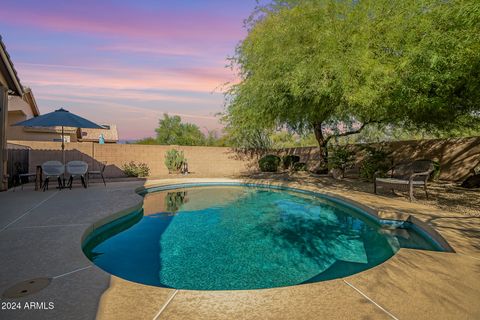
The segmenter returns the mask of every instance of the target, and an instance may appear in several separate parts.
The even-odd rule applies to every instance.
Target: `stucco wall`
[[[441,169],[440,175],[440,179],[446,180],[457,181],[462,180],[470,174],[470,172],[475,166],[480,164],[480,137],[473,137],[469,138],[463,138],[441,139],[423,140],[401,141],[378,143],[369,145],[376,148],[380,148],[391,153],[390,156],[394,163],[424,159],[430,159],[439,161]],[[312,165],[318,156],[318,149],[314,147],[308,148],[296,148],[286,149],[279,152],[281,154],[295,154],[300,156],[303,162],[306,162]],[[353,147],[358,151],[357,161],[357,167],[362,159],[362,148],[366,145],[357,145]]]
[[[249,161],[244,161],[243,157],[229,148],[201,147],[159,146],[115,144],[107,144],[101,145],[94,143],[66,143],[66,161],[77,160],[86,161],[93,170],[99,169],[103,162],[107,163],[106,173],[107,177],[123,177],[122,166],[131,161],[147,163],[151,171],[151,176],[162,176],[167,175],[168,171],[164,164],[165,153],[172,148],[183,151],[188,162],[190,172],[195,175],[202,176],[234,176],[248,171]],[[36,166],[48,160],[62,160],[62,156],[60,142],[14,141],[9,141],[10,147],[26,146],[30,148],[29,166],[32,173]]]
[[[248,154],[237,152],[230,148],[204,147],[155,146],[137,145],[124,145],[120,144],[102,145],[83,142],[85,143],[66,143],[66,161],[75,160],[82,160],[87,162],[91,168],[98,169],[103,161],[107,162],[106,174],[110,177],[118,177],[123,175],[122,168],[123,164],[133,161],[147,163],[151,170],[151,176],[163,176],[169,174],[164,164],[165,152],[171,149],[183,150],[188,161],[190,172],[196,176],[233,176],[257,170],[256,160],[258,156],[255,151]],[[382,144],[383,148],[391,151],[395,163],[417,159],[438,159],[441,166],[441,179],[450,180],[462,180],[480,160],[480,137],[441,140],[401,141]],[[36,166],[47,160],[62,159],[60,143],[56,142],[14,141],[8,141],[14,146],[25,146],[30,147],[30,171],[34,170]],[[281,154],[297,154],[301,156],[301,161],[314,165],[317,158],[317,148],[293,148],[277,151]]]

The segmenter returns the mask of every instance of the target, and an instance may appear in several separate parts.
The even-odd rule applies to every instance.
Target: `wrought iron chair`
[[[414,201],[414,187],[423,187],[428,200],[427,184],[428,180],[434,169],[433,161],[429,160],[418,160],[411,162],[398,164],[392,167],[387,173],[391,172],[388,178],[379,177],[380,172],[376,172],[374,176],[374,193],[377,194],[378,187],[380,186],[394,190],[408,191],[410,201]]]
[[[92,175],[100,175],[104,184],[105,188],[106,187],[106,183],[104,175],[104,172],[107,165],[107,162],[102,162],[102,168],[101,166],[100,170],[94,171],[88,171],[87,174],[87,182],[89,182],[91,174]]]

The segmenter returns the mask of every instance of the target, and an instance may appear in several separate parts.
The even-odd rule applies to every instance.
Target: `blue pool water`
[[[380,225],[357,210],[327,198],[287,191],[240,186],[210,186],[161,191],[145,195],[143,210],[104,227],[102,231],[90,237],[84,245],[84,252],[98,266],[110,273],[128,280],[150,285],[186,289],[209,290],[229,290],[279,287],[326,280],[347,276],[373,267],[390,258],[401,247],[436,250],[436,245],[406,226],[396,228]]]

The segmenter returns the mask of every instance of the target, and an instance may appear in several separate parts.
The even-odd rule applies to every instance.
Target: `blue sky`
[[[2,36],[23,84],[32,88],[41,112],[47,113],[61,106],[99,123],[113,123],[118,125],[121,139],[136,139],[153,135],[159,118],[165,113],[181,115],[184,121],[195,123],[204,130],[221,129],[216,113],[223,110],[222,88],[225,83],[235,80],[235,73],[225,67],[227,63],[226,58],[234,53],[235,46],[246,34],[242,21],[253,11],[256,4],[255,0],[165,1],[117,1],[39,1],[3,0],[0,15],[0,28]]]

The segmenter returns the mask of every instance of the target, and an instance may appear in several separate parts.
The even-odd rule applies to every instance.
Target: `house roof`
[[[4,76],[7,82],[8,88],[10,90],[16,95],[23,96],[24,91],[19,78],[12,62],[4,44],[1,35],[0,38],[0,71]]]
[[[30,106],[35,117],[40,115],[40,112],[36,102],[35,98],[31,89],[29,88],[24,88],[24,93],[23,98]]]
[[[110,125],[101,125],[106,128],[104,129],[89,129],[83,128],[79,129],[80,133],[79,140],[87,142],[98,142],[99,138],[99,137],[102,133],[106,142],[118,142],[118,133],[116,125]]]
[[[25,91],[23,98],[19,96],[13,95],[8,95],[8,111],[18,111],[22,112],[26,115],[25,109],[29,109],[31,110],[34,117],[38,116],[39,115],[39,111],[32,93],[30,92],[32,91]]]

